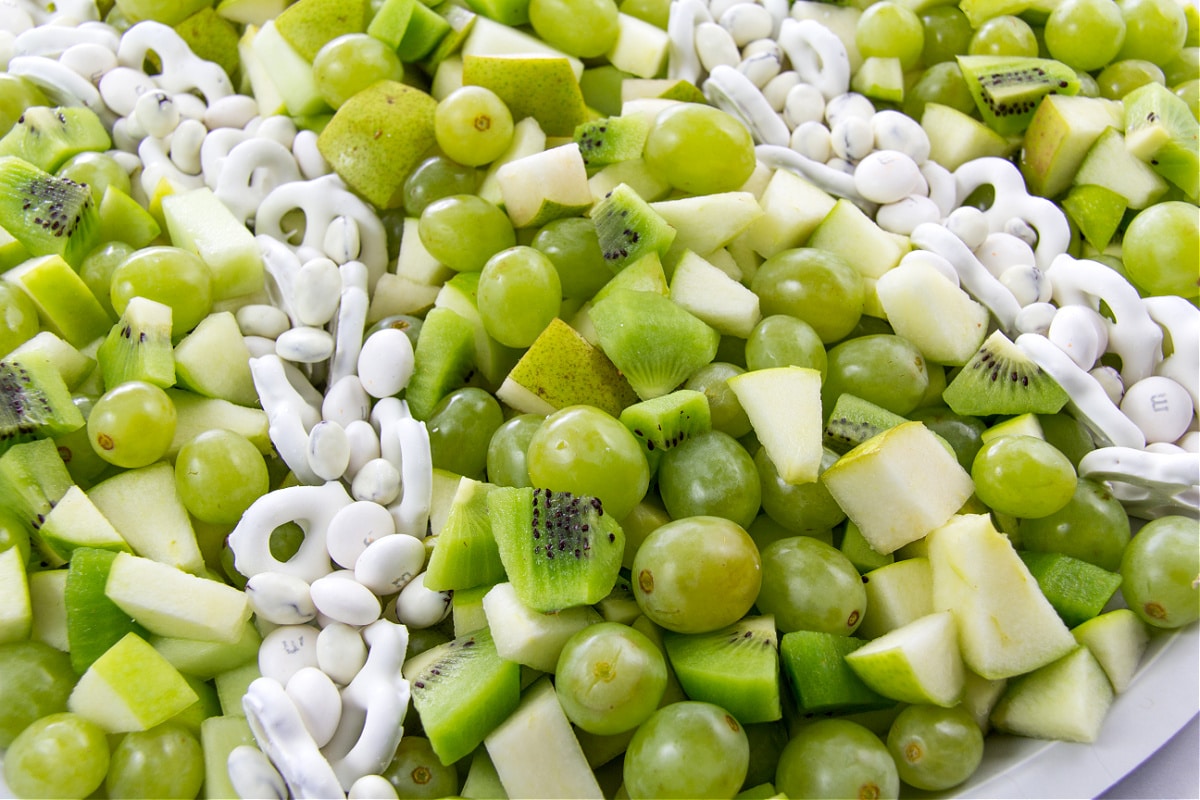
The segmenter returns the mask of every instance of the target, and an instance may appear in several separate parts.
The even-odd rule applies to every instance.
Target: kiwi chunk
[[[1001,135],[1020,134],[1027,127],[1042,98],[1049,94],[1075,95],[1079,90],[1080,84],[1076,72],[1060,62],[1050,59],[1002,56],[958,56],[957,60],[972,96],[985,123]]]
[[[1015,415],[1030,412],[1040,414],[1056,414],[1067,402],[1068,396],[1057,382],[1000,331],[994,331],[983,343],[977,352],[950,382],[943,394],[943,400],[957,414],[969,416],[987,416],[997,414]]]
[[[826,424],[824,434],[824,445],[838,453],[843,454],[875,435],[908,420],[869,401],[851,394],[842,394],[837,399]]]
[[[425,587],[436,591],[461,590],[482,586],[490,586],[505,579],[505,572],[492,530],[487,507],[487,496],[495,485],[464,477],[460,480],[448,513],[426,568]]]
[[[1146,161],[1160,175],[1180,189],[1194,202],[1200,194],[1200,125],[1189,109],[1186,102],[1161,83],[1152,82],[1132,91],[1123,98],[1125,117],[1125,144],[1130,151]]]
[[[520,697],[520,664],[500,658],[490,632],[485,628],[430,649],[420,656],[419,669],[404,675],[410,682],[412,701],[421,721],[424,732],[439,760],[448,766],[474,751],[489,733],[508,717],[518,704]]]
[[[105,549],[83,547],[74,550],[68,567],[65,594],[67,621],[67,631],[72,668],[79,674],[83,674],[91,664],[112,646],[130,632],[136,633],[143,638],[149,638],[148,632],[107,597],[105,589],[109,572],[118,552]]]
[[[843,713],[891,707],[894,702],[871,689],[857,676],[845,661],[845,655],[867,643],[857,638],[815,631],[801,631],[786,632],[780,642],[782,664],[799,710],[808,717],[828,712]]]
[[[405,392],[405,398],[414,417],[421,420],[427,419],[439,401],[449,392],[466,384],[474,371],[475,347],[475,332],[471,322],[450,308],[436,307],[427,312],[415,349],[415,369]]]
[[[629,186],[623,183],[610,190],[593,208],[590,214],[596,229],[601,250],[606,264],[616,273],[625,267],[652,252],[662,257],[675,239],[676,231]]]
[[[111,140],[102,122],[95,112],[85,107],[53,107],[39,106],[26,109],[0,141],[0,156],[16,156],[47,172],[54,172],[71,157],[82,152],[105,151],[111,147]]]
[[[664,633],[663,642],[671,665],[684,691],[690,699],[713,703],[726,709],[742,724],[774,721],[782,717],[779,681],[779,659],[777,634],[772,615],[745,618],[729,626],[713,632],[696,634]]]
[[[598,498],[540,488],[496,487],[487,496],[488,511],[501,558],[509,579],[522,603],[535,611],[550,612],[580,605],[593,605],[609,594],[615,584],[623,556],[625,537],[619,523],[605,512]]]
[[[1121,575],[1093,564],[1061,553],[1025,551],[1021,550],[1018,554],[1038,584],[1042,592],[1068,627],[1075,627],[1100,614],[1121,584]]]
[[[650,125],[648,120],[641,116],[620,117],[614,116],[585,122],[575,128],[573,139],[579,146],[585,165],[590,169],[629,159],[640,158]]]
[[[162,388],[172,386],[176,383],[175,364],[171,340],[172,312],[170,306],[142,297],[133,297],[129,302],[120,320],[114,326],[97,351],[97,358],[106,390],[128,381],[137,380],[151,383]]]
[[[626,425],[647,451],[659,452],[675,447],[692,436],[710,431],[712,427],[711,416],[707,395],[702,392],[686,389],[679,389],[665,395],[628,406],[620,413],[619,420]]]
[[[84,418],[73,402],[69,391],[61,375],[44,355],[29,354],[22,356],[11,355],[0,362],[0,394],[4,398],[0,408],[0,451],[17,442],[26,441],[41,436],[57,436],[77,430],[84,425]]]
[[[73,481],[52,439],[38,439],[33,441],[13,445],[0,458],[0,505],[15,512],[33,534],[33,542],[39,552],[34,558],[51,567],[59,566],[64,562],[41,538],[39,531],[51,510],[73,485]]]
[[[91,190],[85,185],[66,178],[59,178],[16,156],[0,157],[0,211],[0,224],[34,256],[59,255],[71,265],[78,265],[97,243],[99,228],[98,214]]]

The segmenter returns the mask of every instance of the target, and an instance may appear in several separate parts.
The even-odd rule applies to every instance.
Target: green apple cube
[[[4,278],[22,289],[34,303],[44,326],[77,348],[83,348],[94,340],[107,334],[112,325],[112,320],[76,271],[60,255],[44,255],[27,261],[5,273]]]
[[[749,337],[754,328],[762,318],[759,297],[743,284],[732,278],[722,270],[694,252],[686,250],[676,265],[670,284],[670,298],[722,334],[744,339]]]
[[[706,254],[723,247],[743,232],[764,215],[764,210],[753,193],[746,191],[732,191],[653,202],[649,205],[676,230],[676,244],[701,254]]]
[[[1106,673],[1115,693],[1119,694],[1127,689],[1133,678],[1150,641],[1149,627],[1129,608],[1120,608],[1097,616],[1072,629],[1074,638],[1090,650]]]
[[[869,571],[862,576],[867,597],[867,608],[856,634],[862,638],[873,639],[933,612],[930,565],[927,557],[916,556],[896,561]]]
[[[65,596],[65,589],[67,574],[67,569],[40,570],[29,574],[28,583],[32,615],[31,639],[43,642],[63,652],[69,651]]]
[[[1035,738],[1087,743],[1095,742],[1113,699],[1113,691],[1104,670],[1087,647],[1078,645],[1064,656],[1010,682],[990,716],[991,721],[997,730]]]
[[[239,746],[256,746],[252,731],[245,716],[213,716],[204,720],[200,727],[200,739],[204,756],[205,769],[204,796],[208,798],[228,798],[238,796],[229,777],[228,756],[233,749]]]
[[[512,140],[507,150],[488,166],[477,192],[479,196],[498,206],[504,206],[504,201],[499,178],[499,172],[505,165],[542,152],[546,149],[547,137],[535,117],[530,116],[515,121]],[[403,252],[403,238],[401,246]]]
[[[254,624],[248,620],[242,627],[241,634],[237,641],[231,643],[162,636],[150,636],[149,643],[174,666],[185,674],[207,680],[217,675],[239,667],[256,659],[262,638]]]
[[[667,59],[670,41],[666,31],[659,27],[629,14],[618,13],[618,33],[616,41],[605,56],[614,67],[642,78],[652,78],[658,75]]]
[[[44,543],[65,559],[69,559],[72,551],[79,547],[90,547],[118,551],[131,552],[130,546],[107,518],[100,511],[85,492],[73,484],[47,515],[40,532]]]
[[[251,683],[262,676],[256,658],[236,668],[217,674],[213,680],[217,693],[222,715],[245,717],[242,701]]]
[[[841,457],[821,475],[821,479],[837,503],[856,524],[871,547],[878,553],[886,554],[920,538],[949,520],[975,491],[972,480],[940,438],[920,422],[906,422],[877,434]]]
[[[125,540],[135,553],[198,574],[204,570],[204,563],[189,517],[176,488],[173,466],[165,461],[148,466],[120,472],[91,487],[87,493],[92,502]]]
[[[243,637],[245,623],[250,619],[251,609],[245,594],[229,585],[190,574],[170,565],[126,553],[119,553],[113,562],[105,588],[105,595],[152,634],[233,644]]]
[[[846,662],[865,683],[879,693],[902,702],[913,703],[927,703],[947,707],[954,705],[961,699],[964,685],[964,668],[958,645],[957,627],[953,615],[946,610],[927,615],[887,633],[846,655]]]
[[[749,249],[766,259],[784,250],[804,245],[817,227],[832,210],[837,201],[834,197],[807,180],[786,169],[778,169],[771,176],[759,200],[763,214],[748,227],[742,237]]]
[[[0,644],[28,639],[33,625],[33,614],[29,587],[21,552],[16,546],[0,552]]]
[[[80,678],[68,699],[68,709],[96,723],[110,733],[146,730],[170,719],[197,701],[199,697],[180,673],[144,640],[131,632],[121,639],[92,664]]]
[[[1063,656],[1077,644],[1006,536],[996,530],[988,514],[957,516],[928,535],[934,609],[951,611],[957,621],[960,648],[966,665],[983,677],[992,679],[1009,677],[1034,670]]]
[[[173,245],[196,253],[208,266],[212,274],[214,299],[220,300],[249,294],[261,288],[264,274],[263,257],[252,233],[207,186],[163,197],[162,210]]]
[[[820,372],[809,368],[789,366],[749,371],[730,378],[728,384],[749,418],[755,432],[783,480],[791,485],[817,481],[823,452],[823,426],[820,390],[821,384]]]
[[[877,280],[875,288],[879,301],[894,331],[916,345],[923,355],[934,363],[958,366],[965,364],[976,352],[988,333],[989,311],[934,267],[922,262],[911,262],[898,265]],[[937,313],[929,313],[935,307]]]
[[[991,715],[1008,685],[1008,678],[998,678],[991,680],[973,672],[968,667],[963,674],[963,686],[962,707],[975,719],[975,723],[985,735],[992,727]]]
[[[912,249],[908,237],[887,231],[880,227],[856,205],[844,198],[836,201],[832,209],[816,228],[809,239],[808,246],[833,252],[841,256],[865,278],[877,280],[898,264],[903,256]]]
[[[544,672],[554,673],[561,650],[570,637],[587,626],[601,621],[601,616],[590,606],[578,606],[551,613],[534,611],[521,603],[511,583],[504,582],[488,588],[482,599],[482,608],[485,614],[485,621],[492,632],[499,656]]]

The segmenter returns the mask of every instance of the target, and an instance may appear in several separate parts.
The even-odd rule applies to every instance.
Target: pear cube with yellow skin
[[[865,684],[885,696],[906,703],[928,703],[945,707],[953,706],[960,701],[964,687],[964,667],[959,650],[956,622],[949,611],[941,611],[926,615],[884,634],[845,656],[846,662]]]
[[[948,521],[972,495],[974,487],[970,477],[941,439],[922,423],[914,421],[903,423],[880,433],[857,446],[840,458],[822,474],[821,479],[834,499],[859,528],[872,549],[881,554],[891,553],[904,545],[917,540]]]
[[[464,85],[479,85],[494,91],[509,108],[515,121],[532,116],[548,136],[572,136],[575,128],[587,118],[588,113],[573,65],[567,57],[527,53],[523,55],[474,55],[464,50],[462,81]]]
[[[759,440],[784,481],[790,484],[812,483],[818,479],[823,451],[823,425],[820,393],[821,379],[819,371],[803,367],[789,366],[748,371],[730,378],[728,384],[745,411]]]

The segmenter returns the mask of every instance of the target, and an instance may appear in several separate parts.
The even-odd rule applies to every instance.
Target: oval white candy
[[[345,375],[329,387],[322,402],[321,413],[323,419],[335,422],[344,427],[355,421],[367,420],[370,412],[371,400],[357,375]]]
[[[876,112],[874,105],[866,96],[856,92],[847,92],[831,98],[827,101],[825,109],[825,121],[831,128],[840,121],[850,118],[857,118],[869,122]],[[872,142],[875,136],[872,131]]]
[[[140,126],[151,136],[158,138],[164,138],[172,132],[180,121],[180,112],[171,95],[160,89],[144,93],[139,96],[135,104],[133,114]]]
[[[820,163],[827,163],[832,155],[830,132],[821,121],[811,120],[797,126],[790,137],[789,144],[790,148],[801,155]]]
[[[1083,370],[1091,370],[1104,350],[1106,343],[1105,329],[1102,321],[1097,313],[1084,306],[1069,305],[1060,308],[1051,321],[1047,333],[1047,338],[1063,351]]]
[[[308,436],[308,463],[313,472],[322,479],[329,481],[338,479],[343,475],[348,467],[351,453],[350,444],[344,428],[336,422],[329,420],[322,420],[313,427]]]
[[[326,360],[332,355],[334,343],[333,337],[325,330],[313,327],[300,326],[292,328],[278,336],[275,341],[275,352],[283,359],[298,363],[315,363]]]
[[[904,153],[914,160],[918,165],[924,164],[929,158],[930,144],[927,133],[916,120],[898,111],[887,109],[879,111],[872,116],[871,123],[876,148],[883,150],[892,150]]]
[[[376,458],[365,463],[356,471],[351,486],[351,494],[357,500],[368,501],[381,505],[388,505],[400,497],[401,485],[401,475],[395,465],[383,458]]]
[[[394,521],[387,509],[377,503],[368,501],[356,501],[344,507],[336,513],[330,522],[327,534],[326,543],[331,558],[339,565],[347,569],[353,569],[362,552],[373,542],[395,532]]]
[[[940,217],[940,213],[935,203],[926,196],[915,194],[881,206],[876,213],[876,222],[883,229],[897,234],[908,235],[920,224],[928,222],[936,222]],[[954,282],[958,282],[957,273]]]
[[[1035,266],[1027,265],[1016,265],[1005,270],[999,277],[1000,282],[1012,293],[1019,303],[1023,306],[1039,302],[1046,302],[1051,299],[1052,291],[1051,282],[1044,272]]]
[[[317,611],[311,600],[308,583],[299,577],[275,571],[266,571],[250,576],[244,588],[251,607],[260,618],[279,625],[298,625],[312,620],[316,615]]]
[[[343,284],[341,274],[336,264],[329,258],[322,257],[309,260],[302,265],[295,275],[293,300],[298,319],[305,325],[320,326],[329,322],[336,312]]]
[[[1039,302],[1024,306],[1016,316],[1015,323],[1016,329],[1023,333],[1034,333],[1045,335],[1048,331],[1050,325],[1058,310],[1051,302]]]
[[[755,3],[739,3],[726,10],[717,20],[718,24],[727,30],[738,47],[744,46],[755,40],[764,39],[771,36],[775,22],[769,11],[764,7]]]
[[[1019,265],[1035,266],[1037,262],[1032,248],[1018,237],[1002,232],[995,232],[988,234],[980,245],[974,251],[977,258],[994,276],[998,277],[1011,267]]]
[[[1194,411],[1192,399],[1186,389],[1175,381],[1163,376],[1152,376],[1136,382],[1127,388],[1120,405],[1121,410],[1145,435],[1148,442],[1174,442],[1186,433],[1191,422]]]
[[[376,539],[359,556],[354,569],[355,579],[379,596],[391,595],[401,590],[422,570],[426,556],[424,543],[414,537],[401,534]]]
[[[717,23],[704,22],[695,27],[695,41],[697,53],[704,68],[710,73],[716,66],[723,65],[735,68],[740,61],[741,57],[738,47],[731,34]]]
[[[831,147],[834,155],[852,163],[858,162],[872,152],[874,145],[874,140],[868,119],[856,116],[849,116],[839,120],[830,127]]]
[[[259,113],[257,101],[248,95],[232,94],[209,103],[202,121],[211,130],[224,127],[231,128],[242,128]]]
[[[380,775],[372,774],[357,778],[349,788],[347,796],[348,800],[393,800],[398,797],[395,787],[387,779]]]
[[[807,122],[823,122],[825,112],[825,98],[816,87],[806,83],[796,83],[787,93],[782,111],[785,122],[792,131]]]
[[[398,622],[417,629],[431,627],[447,617],[451,609],[451,592],[439,592],[425,588],[424,577],[426,573],[422,572],[405,586],[395,600],[395,614]]]
[[[1093,368],[1088,373],[1097,382],[1104,393],[1113,404],[1119,406],[1124,395],[1125,387],[1120,372],[1113,367],[1105,365]]]
[[[366,392],[375,399],[398,394],[408,383],[414,368],[414,350],[410,337],[404,331],[388,327],[375,332],[364,341],[357,362],[358,375]]]
[[[799,75],[793,70],[788,70],[778,74],[767,83],[762,89],[764,96],[775,111],[782,113],[786,105],[787,96],[791,89],[800,84]]]
[[[860,195],[870,201],[882,204],[895,203],[917,192],[925,182],[916,162],[903,152],[892,150],[874,150],[860,159],[855,172],[855,185]],[[932,218],[924,221],[935,221],[938,216],[934,205]]]
[[[737,70],[743,74],[757,87],[761,90],[766,86],[768,82],[779,74],[781,69],[781,62],[777,53],[763,52],[744,59],[736,66]]]
[[[345,473],[352,481],[364,464],[381,456],[380,439],[374,427],[368,422],[364,420],[355,420],[345,425],[345,430],[350,449],[350,458]]]
[[[286,625],[275,629],[265,636],[259,649],[258,660],[259,669],[262,676],[272,678],[284,685],[296,672],[305,667],[317,666],[317,637],[321,631],[315,625]]]
[[[367,648],[358,630],[354,627],[338,622],[332,622],[321,630],[316,642],[317,666],[339,685],[346,685],[350,682],[366,662]]]
[[[78,74],[94,83],[98,81],[105,73],[118,65],[115,53],[105,46],[92,42],[83,42],[68,47],[59,58],[60,63],[68,67]]]
[[[305,667],[298,671],[290,678],[285,686],[285,691],[295,705],[306,728],[318,747],[322,747],[330,741],[336,731],[342,712],[342,701],[337,687],[329,677],[317,667]]]
[[[378,599],[370,590],[353,580],[331,575],[315,580],[311,587],[312,599],[319,612],[334,620],[348,625],[365,626],[379,618],[381,607]]]

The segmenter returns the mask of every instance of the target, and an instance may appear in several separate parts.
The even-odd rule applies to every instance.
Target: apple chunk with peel
[[[876,295],[895,333],[909,340],[933,363],[963,366],[976,352],[988,334],[989,311],[934,267],[920,262],[903,262],[879,278],[875,284]],[[937,313],[929,313],[936,307]]]
[[[251,611],[246,594],[225,584],[190,574],[172,566],[126,553],[120,553],[113,561],[105,587],[107,597],[152,633],[164,636],[232,643],[242,636],[244,623],[250,619]]]
[[[959,650],[956,622],[950,612],[942,611],[929,614],[884,634],[845,656],[846,662],[865,683],[880,694],[906,703],[927,703],[947,707],[957,704],[962,696],[964,685],[964,668]]]
[[[857,446],[840,458],[822,474],[821,479],[834,499],[859,528],[866,540],[877,553],[886,554],[921,538],[950,519],[975,491],[972,480],[942,440],[921,422],[905,422],[880,433]]]
[[[1030,673],[1010,682],[1005,692],[991,713],[990,720],[997,730],[1035,738],[1090,743],[1096,741],[1114,695],[1102,666],[1085,646],[1078,646],[1066,655]]]
[[[760,301],[756,294],[702,257],[689,250],[684,252],[676,266],[670,284],[670,298],[722,334],[746,339],[761,319]]]
[[[578,144],[572,142],[505,163],[496,173],[505,209],[515,228],[524,228],[541,226],[557,218],[579,215],[593,203],[586,167]]]
[[[1007,538],[995,529],[988,514],[959,515],[927,536],[932,579],[934,610],[949,610],[956,619],[961,650],[965,664],[982,677],[992,679],[1009,677],[1034,670],[1064,655],[1076,646],[1076,642]]]
[[[782,479],[789,484],[811,483],[818,479],[823,451],[823,427],[820,391],[821,385],[820,371],[808,368],[789,366],[748,371],[730,378],[727,383],[746,413],[756,434]]]
[[[1150,641],[1149,627],[1129,608],[1119,608],[1094,617],[1071,630],[1074,638],[1090,650],[1106,673],[1115,693],[1120,693],[1129,687]]]

